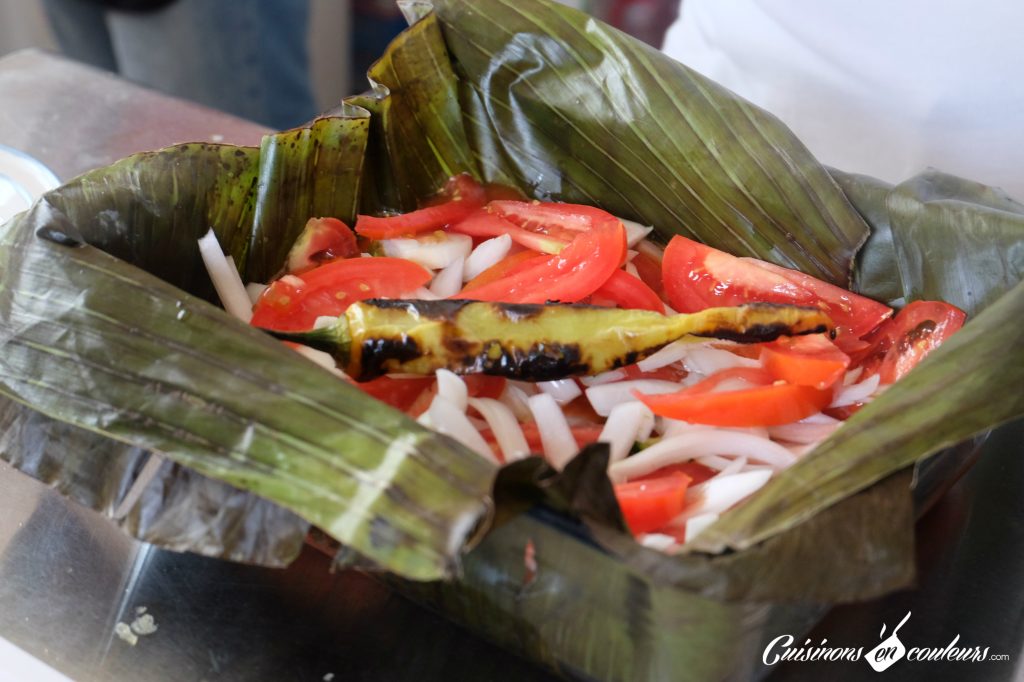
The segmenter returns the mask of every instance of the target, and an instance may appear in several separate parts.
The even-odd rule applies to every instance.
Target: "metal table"
[[[130,539],[98,515],[69,502],[41,484],[0,463],[0,636],[77,681],[164,680],[549,680],[548,673],[481,640],[389,591],[375,580],[355,572],[329,573],[326,557],[308,548],[288,570],[262,569],[160,550]],[[913,615],[900,634],[907,646],[944,646],[958,633],[964,646],[978,644],[1009,657],[1008,661],[977,663],[897,663],[893,678],[932,680],[1011,680],[1022,672],[1024,632],[1024,504],[1024,423],[1000,430],[986,445],[981,461],[921,523],[920,587],[884,599],[834,609],[810,636],[839,645],[874,647],[882,622],[892,628],[909,609]],[[265,130],[251,123],[148,91],[97,71],[43,53],[25,51],[0,60],[0,142],[37,156],[63,179],[137,151],[194,139],[255,145]],[[861,663],[781,664],[771,669],[771,679],[873,679],[876,673]],[[132,648],[113,634],[116,622],[130,622],[141,606],[154,616],[159,629]]]

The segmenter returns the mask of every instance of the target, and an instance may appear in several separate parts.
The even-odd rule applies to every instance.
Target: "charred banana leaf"
[[[360,382],[388,373],[431,374],[441,367],[462,374],[479,373],[543,382],[575,375],[591,375],[632,364],[674,341],[687,337],[706,337],[752,343],[772,340],[780,336],[828,332],[834,327],[828,316],[818,309],[762,304],[707,309],[698,313],[666,316],[654,312],[562,304],[509,304],[460,300],[427,301],[374,299],[355,303],[331,326],[308,332],[268,332],[281,339],[298,342],[330,353],[343,370]]]

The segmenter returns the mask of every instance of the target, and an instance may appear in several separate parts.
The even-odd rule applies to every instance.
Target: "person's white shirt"
[[[668,54],[783,119],[821,162],[847,171],[865,173],[894,183],[931,167],[1004,188],[1012,197],[1024,199],[1024,4],[1010,0],[974,0],[970,2],[907,0],[683,0],[680,17],[668,32],[663,49]]]

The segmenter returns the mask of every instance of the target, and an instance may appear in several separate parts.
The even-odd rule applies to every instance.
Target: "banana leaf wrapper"
[[[679,670],[694,678],[746,677],[764,634],[808,628],[827,603],[869,598],[913,581],[913,517],[963,463],[975,435],[1022,414],[1022,349],[1024,209],[994,189],[931,171],[895,187],[821,167],[777,119],[611,28],[554,3],[486,1],[408,5],[419,19],[369,72],[375,88],[309,127],[268,137],[260,149],[193,144],[135,156],[70,182],[0,230],[0,382],[3,458],[88,505],[114,514],[154,451],[167,458],[121,524],[151,542],[241,560],[281,565],[293,557],[310,522],[345,544],[347,556],[413,580],[459,575],[458,581],[401,585],[491,638],[563,671],[610,679],[654,679]],[[410,208],[458,171],[517,187],[537,198],[591,203],[655,227],[660,240],[682,233],[731,252],[770,260],[894,303],[938,297],[963,307],[972,317],[964,330],[819,448],[701,535],[690,554],[670,558],[639,547],[625,533],[596,447],[558,475],[536,459],[498,472],[464,448],[373,402],[217,309],[194,242],[211,225],[250,282],[271,278],[307,217]],[[493,499],[497,514],[481,544],[459,561],[465,540],[486,527]],[[534,543],[540,568],[531,581],[525,573],[523,551]]]

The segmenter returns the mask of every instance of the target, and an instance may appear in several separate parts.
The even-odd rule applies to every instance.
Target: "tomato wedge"
[[[311,329],[318,316],[340,316],[353,302],[376,297],[397,297],[423,286],[430,281],[431,273],[420,265],[404,259],[381,257],[336,260],[297,276],[288,276],[276,281],[264,291],[254,307],[252,325],[282,331],[299,331]]]
[[[347,258],[359,255],[359,250],[354,233],[339,219],[328,217],[310,218],[289,253],[287,259],[287,268],[290,273],[296,274],[310,269],[320,264],[339,258]]]
[[[525,250],[510,255],[481,273],[464,285],[463,291],[469,291],[498,280],[522,268],[531,259],[537,259],[534,264],[546,261],[546,257],[533,251]],[[461,293],[455,297],[461,297]]]
[[[786,278],[798,286],[809,291],[816,297],[818,306],[829,314],[836,326],[836,343],[844,350],[851,350],[857,347],[857,339],[864,337],[892,315],[892,309],[885,305],[792,269],[788,269],[756,259],[742,258],[741,260]]]
[[[570,244],[558,254],[537,262],[530,267],[518,270],[502,278],[466,292],[465,297],[474,299],[520,303],[543,303],[547,301],[577,302],[592,294],[604,284],[622,264],[626,249],[625,229],[620,220],[602,211],[601,220],[595,220],[590,229],[579,232]],[[558,214],[561,209],[559,204],[540,204],[554,214]]]
[[[404,214],[385,217],[377,217],[365,215],[358,215],[355,230],[361,236],[377,240],[397,238],[445,228],[464,219],[483,205],[484,195],[480,192],[435,205],[429,206]]]
[[[685,493],[691,479],[683,473],[675,472],[660,478],[641,480],[615,485],[614,489],[619,505],[629,529],[635,534],[651,532],[661,528],[682,512],[685,501]]]
[[[783,380],[790,384],[826,389],[842,379],[851,361],[849,356],[844,353],[824,334],[793,337],[783,337],[762,347],[762,364],[775,378]]]
[[[856,345],[857,341],[880,324],[893,313],[887,306],[799,272],[754,259],[737,257],[677,235],[670,241],[663,258],[663,281],[670,304],[679,312],[695,312],[709,307],[739,305],[745,303],[762,302],[819,307],[830,315],[837,328],[837,344],[842,349]]]
[[[434,381],[434,377],[397,378],[382,376],[367,382],[355,383],[354,385],[366,393],[383,402],[397,409],[407,411],[421,394],[431,386]]]
[[[868,376],[876,372],[880,374],[881,383],[889,384],[904,376],[927,355],[963,326],[967,315],[963,311],[947,303],[934,301],[915,301],[906,306],[893,318],[885,322],[869,339],[873,345],[859,365],[864,368],[863,376]]]
[[[527,230],[491,211],[489,206],[474,212],[450,227],[450,231],[480,238],[489,238],[508,234],[514,242],[534,251],[552,254],[559,253],[569,242],[575,233],[568,236],[557,237],[544,230]]]
[[[742,427],[782,425],[803,419],[816,413],[828,405],[832,397],[832,391],[780,382],[770,383],[771,377],[765,370],[738,368],[720,372],[693,386],[674,393],[657,395],[633,394],[657,415],[699,424]],[[757,385],[745,389],[715,392],[715,387],[731,378],[741,378]]]
[[[612,275],[594,294],[595,299],[600,298],[607,300],[623,309],[639,309],[648,310],[664,314],[666,308],[655,291],[638,278],[622,270],[616,270]]]

